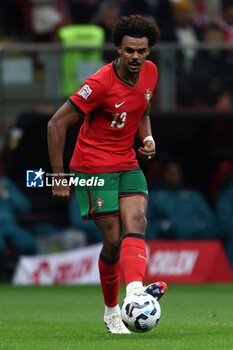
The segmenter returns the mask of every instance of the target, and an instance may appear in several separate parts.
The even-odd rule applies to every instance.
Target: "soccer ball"
[[[161,314],[161,310],[160,306],[158,302],[154,297],[147,293],[135,293],[125,298],[122,304],[121,313],[122,320],[126,327],[130,330],[136,332],[147,332],[153,329],[158,323],[160,319]]]

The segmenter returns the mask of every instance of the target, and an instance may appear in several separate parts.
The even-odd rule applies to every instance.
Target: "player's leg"
[[[120,309],[118,302],[118,297],[120,278],[120,251],[122,228],[121,222],[119,216],[109,216],[111,217],[95,218],[94,221],[102,233],[103,239],[103,247],[99,259],[99,269],[101,285],[104,298],[105,307],[104,318],[105,323],[109,332],[112,333],[128,334],[130,333],[121,320]]]
[[[121,214],[121,218],[125,233],[122,241],[121,252],[121,262],[124,273],[127,291],[127,295],[132,289],[142,287],[143,278],[144,276],[147,264],[147,259],[145,239],[145,235],[147,224],[146,216],[147,208],[147,200],[142,196],[134,196],[130,197],[123,197],[119,199],[119,205]]]
[[[114,173],[110,174],[105,173],[99,174],[99,178],[104,178],[104,187],[91,188],[88,193],[90,201],[89,212],[93,220],[101,232],[103,240],[103,247],[99,259],[99,268],[101,284],[105,303],[105,315],[111,313],[115,312],[119,313],[118,296],[120,277],[120,264],[119,260],[121,239],[122,231],[122,227],[119,214],[118,192],[119,173]]]
[[[146,287],[143,287],[143,279],[147,264],[147,259],[145,239],[145,235],[147,223],[146,217],[147,203],[146,199],[143,197],[132,196],[134,197],[124,197],[120,199],[120,205],[121,217],[125,232],[122,243],[121,250],[121,262],[125,277],[127,295],[132,293],[136,290],[145,292],[150,294],[158,300],[163,296],[167,288],[166,282],[155,282]]]
[[[120,264],[119,257],[120,253],[121,235],[121,224],[119,216],[109,216],[111,217],[99,218],[94,219],[94,221],[100,230],[102,234],[103,240],[103,247],[99,257],[99,268],[102,291],[104,296],[105,308],[106,313],[110,312],[110,308],[115,308],[115,312],[117,310],[118,302],[118,296],[120,277]]]
[[[101,285],[103,293],[105,305],[105,309],[104,320],[110,333],[129,333],[129,332],[122,322],[120,316],[120,309],[118,303],[118,296],[120,277],[120,264],[119,259],[122,228],[119,214],[118,191],[119,173],[105,174],[98,174],[99,178],[104,178],[104,187],[97,188],[89,187],[81,190],[77,187],[75,188],[77,197],[78,198],[81,215],[84,220],[92,218],[102,234],[103,240],[103,247],[99,259],[99,269]],[[75,173],[75,176],[79,176],[79,178],[86,178],[93,176],[90,174]]]
[[[126,289],[127,294],[131,293],[134,289],[138,288],[149,293],[158,299],[163,295],[166,290],[166,283],[162,282],[157,282],[152,284],[147,288],[143,287],[143,279],[147,264],[147,256],[146,251],[145,236],[147,225],[146,212],[147,214],[147,196],[148,194],[146,181],[141,169],[134,169],[134,170],[124,173],[121,180],[120,185],[119,206],[121,215],[121,219],[124,229],[125,234],[121,246],[121,262],[125,277]]]

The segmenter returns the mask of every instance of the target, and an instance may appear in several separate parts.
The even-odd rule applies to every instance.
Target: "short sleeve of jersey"
[[[89,77],[85,82],[75,93],[68,98],[67,103],[71,105],[76,112],[83,117],[88,114],[102,104],[103,101],[105,96],[105,88],[104,84],[99,81],[99,79],[93,77]]]

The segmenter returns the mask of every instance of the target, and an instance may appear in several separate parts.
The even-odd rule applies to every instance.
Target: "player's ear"
[[[147,56],[149,56],[151,49],[149,47],[147,51]]]
[[[122,46],[120,44],[118,47],[118,54],[121,55],[122,53]]]

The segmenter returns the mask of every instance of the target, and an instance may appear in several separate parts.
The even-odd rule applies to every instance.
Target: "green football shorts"
[[[119,198],[131,196],[145,196],[148,200],[148,191],[145,176],[140,168],[136,168],[128,171],[122,171],[110,173],[90,174],[86,174],[72,171],[75,190],[79,205],[82,219],[84,221],[95,218],[102,217],[112,216],[120,214],[119,205]]]

